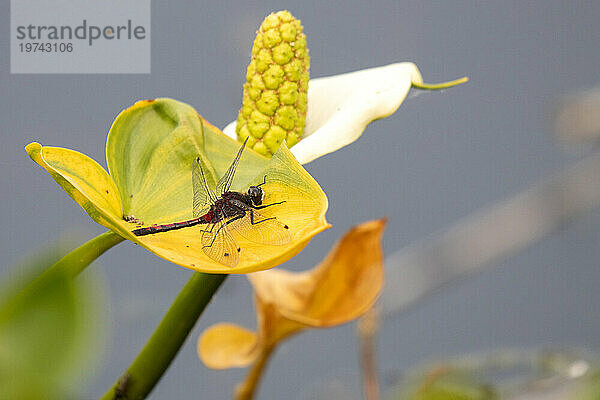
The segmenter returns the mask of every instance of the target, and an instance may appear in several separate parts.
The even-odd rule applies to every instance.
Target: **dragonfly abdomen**
[[[193,226],[200,224],[205,224],[209,222],[202,217],[197,218],[185,221],[168,224],[158,225],[154,225],[147,227],[139,228],[132,231],[133,234],[137,236],[141,236],[174,230],[180,229]]]

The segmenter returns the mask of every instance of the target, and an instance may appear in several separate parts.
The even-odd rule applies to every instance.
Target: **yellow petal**
[[[209,170],[209,185],[213,185],[226,171],[239,149],[240,143],[229,138],[204,120],[189,106],[171,99],[157,99],[153,101],[139,102],[119,115],[112,127],[107,142],[107,160],[111,174],[119,186],[125,200],[124,209],[126,215],[133,215],[146,225],[172,223],[192,218],[192,203],[191,164],[197,156],[204,157]],[[241,250],[239,262],[232,268],[216,262],[204,253],[199,226],[140,237],[136,241],[163,258],[183,266],[203,272],[216,273],[242,273],[266,269],[280,264],[298,253],[314,235],[328,227],[325,218],[327,198],[316,182],[297,162],[285,147],[270,159],[263,157],[249,149],[244,149],[231,189],[245,192],[249,185],[261,183],[266,175],[264,204],[285,201],[282,205],[265,209],[260,213],[268,217],[274,216],[289,226],[293,239],[289,244],[278,246],[267,246],[255,243],[233,234]]]
[[[297,162],[283,145],[270,160],[248,149],[244,150],[231,190],[246,191],[249,185],[261,183],[266,176],[264,203],[286,201],[261,213],[268,217],[275,216],[288,227],[293,239],[285,245],[269,246],[256,244],[234,235],[241,250],[239,263],[234,267],[226,266],[208,257],[203,250],[200,227],[193,227],[145,236],[136,237],[130,232],[141,225],[166,224],[192,219],[192,162],[197,157],[204,159],[209,182],[212,186],[226,171],[241,146],[201,118],[191,106],[169,99],[157,99],[138,102],[120,114],[112,125],[107,142],[107,162],[111,176],[89,157],[72,150],[44,147],[34,142],[25,148],[31,157],[49,172],[52,176],[86,211],[96,221],[173,263],[202,272],[217,273],[243,273],[267,269],[286,261],[300,251],[314,235],[329,227],[325,219],[327,198],[317,183]],[[125,222],[124,216],[134,219],[134,223]]]
[[[381,289],[383,282],[383,273],[381,239],[386,220],[377,220],[361,224],[351,229],[332,250],[322,263],[312,270],[302,273],[294,273],[279,269],[254,273],[247,275],[255,289],[258,334],[233,324],[223,323],[212,326],[203,333],[198,343],[198,353],[203,362],[210,368],[219,369],[246,366],[260,358],[267,357],[280,341],[308,327],[327,327],[349,322],[368,310],[374,303]]]
[[[257,299],[257,309],[258,333],[246,329],[235,324],[227,323],[215,324],[204,331],[198,341],[198,355],[207,367],[214,369],[222,369],[246,366],[269,354],[281,340],[304,329],[305,325],[286,318],[281,315],[273,304],[266,304]]]
[[[277,312],[287,319],[315,327],[331,326],[347,322],[361,315],[373,305],[381,289],[383,282],[383,253],[381,247],[381,239],[386,220],[377,220],[361,224],[351,229],[320,264],[312,270],[300,273],[289,272],[281,269],[255,273],[248,276],[255,289],[256,295],[260,302],[273,305]]]
[[[257,313],[258,334],[260,345],[264,352],[269,348],[273,348],[280,341],[306,328],[305,324],[288,318],[281,314],[276,304],[264,302],[260,297],[255,296]]]
[[[255,179],[249,183],[255,185],[262,182],[266,174],[268,182],[263,186],[265,193],[264,204],[285,201],[282,205],[261,210],[261,214],[268,218],[274,216],[289,227],[293,239],[286,245],[264,245],[247,240],[232,231],[234,237],[241,249],[239,262],[236,267],[230,268],[207,257],[202,250],[201,236],[197,227],[138,237],[137,240],[156,254],[173,262],[202,272],[217,273],[244,273],[267,269],[278,265],[288,260],[302,250],[314,235],[330,227],[324,218],[327,207],[327,198],[313,178],[298,164],[285,146],[281,146],[268,163],[267,168],[257,173]]]
[[[207,367],[215,369],[222,369],[247,366],[255,360],[260,353],[260,348],[257,344],[257,337],[255,333],[239,326],[235,324],[227,323],[221,323],[212,326],[203,332],[198,341],[198,355]]]
[[[52,177],[87,213],[94,221],[106,227],[123,233],[127,231],[126,225],[122,220],[121,197],[113,181],[106,171],[96,162],[84,154],[68,149],[53,147],[45,147],[35,142],[26,146],[25,150],[32,159],[49,173]]]

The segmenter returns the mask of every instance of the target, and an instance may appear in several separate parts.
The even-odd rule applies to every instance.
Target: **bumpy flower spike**
[[[281,11],[267,16],[257,33],[243,91],[243,102],[237,119],[226,126],[222,132],[242,142],[247,138],[249,146],[263,155],[270,156],[284,140],[297,160],[303,164],[348,145],[360,137],[369,122],[392,115],[404,100],[411,88],[426,90],[442,90],[469,81],[466,77],[439,84],[424,84],[417,66],[409,62],[400,63],[311,80],[309,85],[309,59],[305,36],[302,32],[302,25],[288,11]]]
[[[285,139],[289,148],[298,142],[304,131],[307,109],[307,95],[309,76],[309,57],[302,25],[287,11],[282,11],[268,15],[260,27],[253,45],[251,62],[248,67],[243,92],[243,102],[237,121],[236,133],[239,142],[249,138],[248,145],[261,154],[272,155]]]

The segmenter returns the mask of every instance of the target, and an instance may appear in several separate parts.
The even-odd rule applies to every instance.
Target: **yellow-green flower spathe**
[[[295,160],[284,145],[269,159],[247,149],[243,154],[231,190],[245,191],[249,185],[261,183],[264,176],[278,176],[277,182],[264,185],[266,202],[285,201],[277,210],[277,217],[289,225],[293,238],[289,244],[280,246],[261,245],[236,237],[241,249],[240,260],[236,267],[230,268],[207,257],[202,249],[200,228],[194,227],[139,237],[130,233],[140,225],[145,226],[183,221],[191,218],[193,197],[191,180],[192,162],[197,157],[202,157],[213,185],[226,171],[239,148],[239,143],[227,137],[197,114],[192,107],[171,99],[157,99],[138,102],[120,114],[112,125],[107,140],[107,157],[108,173],[95,161],[77,151],[31,143],[25,149],[34,161],[47,170],[57,182],[88,214],[93,220],[170,261],[196,271],[214,273],[244,273],[267,269],[280,264],[299,252],[315,234],[328,227],[325,217],[327,198],[316,182]]]

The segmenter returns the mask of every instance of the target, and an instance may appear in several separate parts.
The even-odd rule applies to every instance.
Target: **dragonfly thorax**
[[[245,215],[246,211],[262,203],[262,198],[264,194],[261,188],[257,187],[250,187],[247,193],[232,191],[225,192],[222,196],[212,204],[207,215],[211,222],[234,217],[241,215]]]

